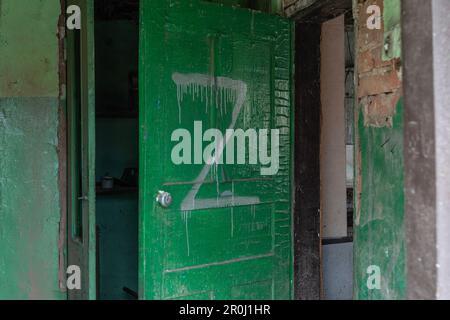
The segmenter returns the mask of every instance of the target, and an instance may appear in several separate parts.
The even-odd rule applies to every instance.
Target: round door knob
[[[157,196],[156,201],[164,208],[168,208],[172,203],[173,199],[170,193],[162,191],[159,191]]]

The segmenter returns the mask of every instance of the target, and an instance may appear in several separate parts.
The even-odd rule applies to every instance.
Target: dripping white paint
[[[179,122],[181,125],[182,115],[182,104],[186,95],[190,96],[193,100],[198,100],[205,105],[205,112],[208,113],[208,109],[213,106],[217,108],[221,114],[226,113],[226,105],[229,103],[233,104],[234,106],[230,128],[233,128],[244,104],[247,94],[247,84],[241,80],[237,80],[225,77],[215,77],[205,74],[189,74],[173,73],[172,78],[177,87],[177,97],[179,112]]]
[[[262,176],[277,175],[279,168],[279,129],[274,129],[270,130],[266,129],[254,130],[256,129],[249,129],[245,131],[241,129],[227,129],[224,134],[219,130],[214,128],[203,131],[203,126],[201,121],[194,121],[194,135],[192,136],[189,130],[181,128],[174,131],[171,137],[171,142],[179,142],[173,147],[171,156],[172,162],[177,165],[205,164],[210,166],[219,164],[240,165],[261,165],[260,171]]]
[[[238,118],[242,110],[247,97],[248,86],[244,81],[225,77],[216,77],[206,74],[200,74],[196,73],[184,74],[176,72],[171,76],[177,88],[177,96],[179,112],[179,123],[182,124],[182,103],[186,95],[190,95],[193,101],[198,100],[205,105],[205,112],[208,113],[208,110],[213,107],[217,108],[221,114],[227,113],[226,108],[227,104],[233,104],[233,110],[231,116],[231,121],[228,126],[229,131],[234,129]],[[225,136],[225,142],[222,138],[216,140],[216,144],[211,145],[211,152],[209,156],[204,159],[202,129],[197,129],[200,133],[200,137],[197,141],[197,154],[201,155],[198,162],[204,160],[205,164],[196,179],[194,184],[181,203],[181,210],[187,212],[194,210],[213,208],[226,207],[238,205],[255,205],[260,203],[259,197],[255,196],[240,197],[235,195],[233,190],[229,197],[224,194],[220,194],[219,185],[219,181],[217,177],[217,168],[219,159],[222,159],[224,148],[232,137],[230,134]],[[198,199],[197,195],[206,178],[211,171],[216,178],[218,193],[217,198],[202,199]],[[183,155],[182,144],[177,152],[172,152],[172,160],[176,163],[182,164],[188,162],[187,157],[192,149],[190,142],[188,148],[188,140],[185,140],[185,149],[187,153]],[[181,129],[172,136],[172,141],[180,141],[183,136],[190,137],[190,133],[186,130]],[[272,157],[276,160],[276,173],[278,170],[279,164],[278,145],[271,144],[272,148],[276,149],[276,153],[271,153]],[[176,140],[177,135],[180,137]]]

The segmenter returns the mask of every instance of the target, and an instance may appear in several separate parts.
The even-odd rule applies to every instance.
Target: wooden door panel
[[[291,181],[292,57],[291,41],[292,25],[285,19],[248,10],[238,9],[193,0],[168,3],[164,1],[143,2],[141,14],[140,87],[140,119],[141,123],[140,144],[141,175],[140,186],[140,297],[148,299],[286,299],[291,297],[292,287]],[[263,175],[261,162],[252,163],[249,150],[257,152],[255,143],[248,143],[243,164],[237,164],[237,156],[227,159],[226,154],[231,141],[224,137],[223,148],[218,148],[214,155],[216,160],[223,155],[223,162],[209,163],[201,156],[208,144],[202,141],[203,133],[209,129],[217,129],[225,135],[226,130],[277,130],[279,134],[279,168],[274,175]],[[172,141],[172,134],[179,129],[187,130],[193,146],[189,160],[182,164],[175,164],[171,153],[177,142]],[[169,192],[174,200],[169,208],[161,208],[154,199],[159,190]],[[277,144],[273,141],[269,141],[268,149]],[[196,149],[196,142],[202,147]]]

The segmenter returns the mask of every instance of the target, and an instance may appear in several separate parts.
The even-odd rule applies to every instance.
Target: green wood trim
[[[81,267],[82,287],[80,292],[68,292],[69,299],[96,299],[96,293],[95,280],[96,276],[95,253],[96,249],[95,232],[95,81],[94,58],[94,0],[70,0],[67,5],[74,4],[80,6],[82,17],[82,27],[80,31],[80,37],[79,56],[75,51],[75,35],[77,31],[67,31],[68,83],[67,87],[69,156],[68,180],[69,186],[68,243],[68,253],[69,265],[73,264]],[[80,71],[78,80],[76,69],[79,65]],[[74,59],[80,59],[78,64]],[[81,184],[78,178],[81,174]],[[77,228],[76,223],[82,223]]]
[[[384,22],[384,45],[382,57],[383,61],[388,61],[397,58],[401,58],[401,0],[384,0],[383,18]]]

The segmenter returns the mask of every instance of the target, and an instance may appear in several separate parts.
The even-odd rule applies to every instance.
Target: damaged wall
[[[292,18],[310,22],[322,20],[322,21],[334,18],[348,12],[352,4],[352,0],[277,0],[283,2],[282,5],[285,16]]]
[[[230,5],[244,8],[248,8],[261,11],[270,13],[274,13],[282,15],[283,13],[283,3],[282,5],[283,0],[207,0],[207,1],[219,3],[226,5]]]
[[[65,295],[59,282],[61,259],[59,249],[62,245],[59,239],[59,233],[62,207],[58,183],[60,175],[59,157],[61,151],[58,137],[60,109],[58,25],[61,9],[60,0],[0,0],[0,285],[0,299],[64,299]]]
[[[398,31],[400,27],[400,0],[354,0],[354,13],[356,21],[357,37],[356,77],[357,85],[356,117],[355,206],[354,228],[355,232],[354,271],[354,298],[359,299],[401,299],[405,297],[406,277],[405,272],[404,195],[403,119],[403,110],[400,49],[400,37]],[[367,11],[368,6],[374,4],[380,6],[383,18],[381,30],[368,30],[367,21],[370,15]],[[369,266],[379,266],[381,274],[381,289],[369,289],[367,283],[369,275],[367,271]]]

